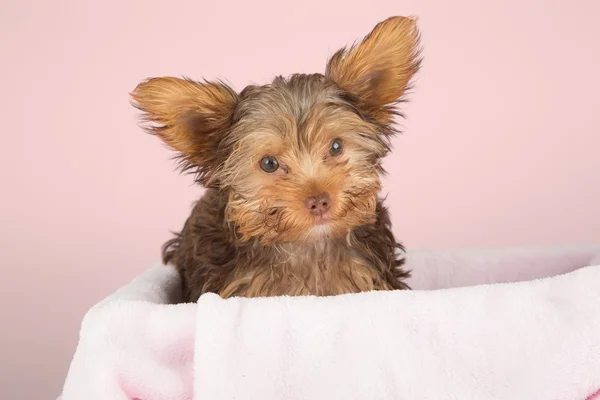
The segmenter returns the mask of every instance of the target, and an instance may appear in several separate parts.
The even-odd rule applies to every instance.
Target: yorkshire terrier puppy
[[[196,301],[202,293],[213,292],[225,298],[233,296],[251,297],[289,295],[310,295],[325,296],[364,291],[409,289],[404,280],[410,275],[403,267],[403,248],[394,237],[388,212],[378,195],[380,191],[381,160],[390,150],[390,139],[395,133],[394,116],[401,115],[397,108],[421,63],[419,37],[415,18],[393,17],[379,23],[361,42],[336,52],[327,63],[324,74],[295,74],[286,78],[277,76],[269,85],[249,86],[237,93],[224,83],[165,77],[149,79],[139,84],[131,94],[133,105],[140,110],[148,132],[157,136],[176,152],[182,171],[195,173],[197,182],[207,188],[180,232],[163,246],[163,261],[175,266],[182,275],[185,301]]]

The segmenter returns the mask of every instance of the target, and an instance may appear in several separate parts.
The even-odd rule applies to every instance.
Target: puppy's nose
[[[313,215],[317,216],[322,214],[328,211],[330,207],[331,201],[330,197],[328,193],[323,193],[316,196],[308,197],[305,201],[305,206]]]

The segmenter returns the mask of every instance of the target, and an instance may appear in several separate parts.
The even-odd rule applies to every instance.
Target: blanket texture
[[[262,400],[365,399],[439,400],[443,399],[562,400],[600,399],[600,245],[556,248],[517,248],[436,252],[425,251],[408,253],[408,267],[413,270],[412,291],[362,293],[331,297],[289,297],[224,300],[213,294],[202,295],[197,304],[176,304],[180,298],[180,279],[172,267],[157,265],[92,308],[82,322],[79,341],[63,389],[61,400],[183,400],[258,399]]]

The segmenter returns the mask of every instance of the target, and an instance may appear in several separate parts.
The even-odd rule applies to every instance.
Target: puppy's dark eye
[[[330,148],[329,153],[332,157],[338,156],[342,153],[343,149],[342,140],[337,138],[333,140]]]
[[[276,158],[271,156],[264,156],[260,161],[260,166],[263,171],[268,173],[272,173],[278,170],[279,166],[279,164]]]

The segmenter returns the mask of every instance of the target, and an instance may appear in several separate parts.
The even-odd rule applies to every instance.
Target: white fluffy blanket
[[[169,267],[157,265],[92,308],[84,318],[77,347],[63,389],[62,400],[202,400],[386,399],[419,400],[466,399],[487,400],[584,400],[600,396],[600,245],[548,249],[528,248],[408,253],[408,267],[413,269],[412,291],[364,293],[324,298],[308,297],[223,300],[215,295],[203,295],[197,304],[173,304],[180,296],[180,277]]]

